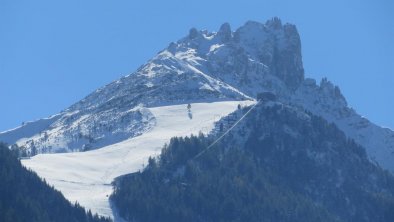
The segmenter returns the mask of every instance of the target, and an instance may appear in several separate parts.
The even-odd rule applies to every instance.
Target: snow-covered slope
[[[151,113],[145,107],[138,105],[127,110],[126,108],[121,110],[114,107],[106,110],[92,112],[85,110],[69,110],[49,118],[27,123],[20,127],[0,134],[0,140],[12,144],[16,143],[28,152],[34,147],[41,153],[46,153],[89,150],[98,147],[102,147],[111,144],[139,135],[148,130],[155,124],[155,120]]]
[[[304,77],[299,36],[294,25],[287,24],[283,25],[279,19],[275,18],[264,24],[249,21],[233,33],[228,24],[223,24],[218,32],[199,31],[191,28],[189,35],[170,45],[136,71],[97,90],[56,116],[56,120],[33,130],[25,126],[0,134],[0,139],[12,144],[16,143],[29,151],[35,148],[41,153],[63,152],[87,150],[103,147],[141,134],[152,126],[151,116],[142,108],[191,102],[198,102],[236,100],[250,100],[262,91],[273,91],[284,96],[298,86]]]
[[[36,172],[48,182],[53,185],[63,193],[68,200],[77,201],[82,205],[102,215],[113,217],[112,210],[108,201],[108,197],[112,191],[111,181],[116,177],[143,169],[143,164],[146,164],[149,156],[154,156],[159,154],[164,144],[169,142],[170,138],[176,136],[188,136],[192,134],[196,135],[200,132],[207,133],[212,130],[214,126],[214,122],[227,115],[237,109],[238,103],[243,106],[255,103],[251,101],[240,102],[238,101],[229,101],[225,102],[203,103],[192,103],[191,113],[187,109],[187,104],[168,106],[164,106],[148,109],[155,119],[156,123],[149,131],[139,136],[106,147],[101,149],[85,152],[54,154],[41,154],[21,162]]]
[[[394,173],[394,132],[371,123],[347,105],[346,100],[337,87],[324,78],[319,85],[312,79],[305,79],[302,61],[300,37],[295,26],[291,24],[283,24],[277,17],[264,23],[250,21],[233,32],[227,22],[221,26],[218,32],[199,31],[193,28],[188,35],[176,42],[172,43],[136,71],[97,90],[62,112],[49,118],[28,123],[15,129],[0,133],[0,139],[11,144],[16,143],[29,151],[35,148],[41,153],[64,152],[101,149],[84,153],[77,153],[53,155],[38,155],[25,163],[32,166],[36,163],[35,170],[45,177],[47,172],[51,171],[48,176],[58,173],[58,180],[51,180],[58,187],[71,186],[69,182],[64,185],[53,181],[60,181],[73,174],[64,172],[70,169],[86,168],[91,170],[92,176],[88,183],[95,184],[109,166],[104,162],[110,160],[119,161],[111,149],[124,151],[121,144],[143,138],[148,139],[166,117],[161,115],[155,115],[154,111],[164,106],[176,107],[177,104],[197,103],[232,101],[252,100],[261,92],[268,91],[273,92],[281,103],[311,112],[333,122],[351,138],[365,147],[371,160]],[[158,151],[156,146],[152,148],[139,147],[135,155],[141,157],[137,165],[141,163],[143,154],[144,158]],[[81,194],[76,194],[75,198],[70,194],[65,195],[74,200],[85,191],[81,189]],[[210,113],[222,112],[211,107]],[[130,171],[118,171],[124,173],[131,172],[137,168],[129,168]],[[88,158],[87,165],[83,165],[83,158]],[[132,160],[133,152],[126,155]],[[53,170],[44,163],[52,164]],[[196,126],[196,132],[203,129]],[[58,160],[61,165],[54,165]],[[193,113],[192,122],[196,120]]]
[[[138,135],[150,129],[154,121],[151,115],[143,106],[153,107],[174,104],[182,104],[190,102],[207,102],[233,100],[252,100],[252,98],[226,83],[208,75],[181,58],[189,55],[173,55],[165,49],[136,72],[97,90],[76,104],[46,121],[41,120],[27,124],[16,129],[0,133],[0,140],[12,144],[16,143],[29,151],[34,147],[41,153],[63,152],[88,150],[103,147]]]

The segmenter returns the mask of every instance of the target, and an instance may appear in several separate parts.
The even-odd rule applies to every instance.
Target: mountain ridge
[[[53,116],[47,121],[29,123],[17,129],[0,133],[0,139],[11,144],[16,143],[30,151],[34,146],[39,152],[62,152],[79,151],[100,148],[144,133],[154,126],[154,117],[143,107],[151,107],[175,104],[186,104],[192,102],[238,100],[252,100],[261,92],[268,91],[276,94],[279,101],[305,109],[334,123],[350,137],[365,147],[371,160],[386,169],[394,171],[394,132],[380,127],[370,122],[349,107],[339,88],[324,78],[319,85],[313,79],[305,78],[301,52],[301,40],[295,25],[282,23],[279,18],[274,18],[264,23],[249,21],[233,32],[228,23],[224,23],[217,32],[200,31],[194,28],[190,30],[188,35],[169,45],[135,72],[100,88],[59,114]],[[34,125],[36,129],[29,130],[28,126]]]

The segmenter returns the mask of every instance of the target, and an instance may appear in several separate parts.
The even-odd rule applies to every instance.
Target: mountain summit
[[[286,88],[294,90],[299,86],[304,79],[304,71],[302,62],[300,37],[295,26],[290,24],[283,25],[277,17],[263,24],[253,21],[249,21],[232,33],[229,23],[223,24],[217,33],[211,33],[204,31],[191,30],[188,36],[182,39],[175,44],[171,44],[169,48],[173,55],[195,65],[203,71],[217,78],[227,82],[242,89],[250,96],[255,96],[257,91],[262,87],[272,90],[275,90],[269,85],[273,82],[280,82],[285,84]],[[190,57],[185,56],[186,52]],[[249,89],[253,87],[255,91]]]
[[[273,92],[280,102],[308,111],[336,124],[349,137],[366,148],[370,160],[389,170],[394,171],[394,132],[377,126],[358,114],[347,103],[339,88],[324,78],[318,85],[315,80],[305,77],[302,60],[300,35],[293,24],[283,24],[279,18],[273,18],[264,23],[249,21],[234,31],[228,23],[224,23],[217,32],[200,31],[192,27],[187,35],[176,42],[171,43],[135,72],[119,79],[97,90],[62,112],[45,119],[27,123],[15,129],[0,133],[0,140],[12,144],[16,143],[28,153],[47,153],[92,150],[120,142],[148,132],[157,125],[155,116],[148,109],[152,107],[202,102],[254,100],[260,92]]]

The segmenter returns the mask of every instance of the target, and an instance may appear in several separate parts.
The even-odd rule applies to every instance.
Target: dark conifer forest
[[[394,179],[390,174],[368,160],[364,148],[349,140],[335,125],[331,124],[319,117],[282,106],[260,106],[241,125],[236,128],[220,142],[196,158],[196,155],[207,147],[215,140],[215,136],[206,137],[202,135],[183,138],[174,138],[166,145],[158,158],[150,158],[148,165],[143,171],[118,178],[115,183],[115,191],[111,198],[124,218],[129,221],[194,221],[198,222],[237,221],[298,222],[319,221],[390,222],[394,221]]]
[[[94,215],[90,211],[86,212],[84,208],[77,203],[73,204],[66,200],[61,193],[43,181],[33,172],[22,166],[15,153],[11,152],[6,145],[0,143],[0,221],[3,222],[108,222],[111,220]]]

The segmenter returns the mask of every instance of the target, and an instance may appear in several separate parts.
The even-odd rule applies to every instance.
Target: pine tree
[[[31,156],[33,156],[37,155],[37,149],[33,141],[31,143],[31,154],[30,152]]]

